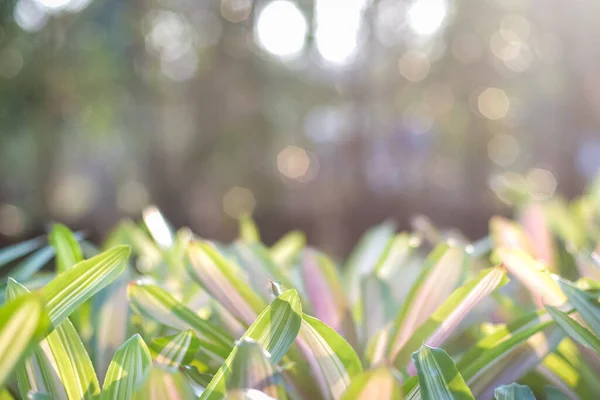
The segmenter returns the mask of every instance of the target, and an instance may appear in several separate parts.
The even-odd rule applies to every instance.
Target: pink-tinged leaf
[[[396,368],[403,369],[409,361],[407,372],[411,376],[416,374],[414,363],[410,361],[411,354],[418,349],[423,343],[431,347],[440,347],[450,336],[467,315],[474,308],[497,288],[507,282],[505,270],[500,266],[482,271],[478,277],[472,280],[453,292],[446,302],[435,311],[428,320],[415,331],[410,339],[400,352],[396,362]]]
[[[553,280],[544,263],[535,260],[531,255],[520,249],[498,248],[496,251],[498,255],[511,275],[517,278],[530,292],[535,302],[539,305],[543,304],[555,306],[561,306],[567,299],[557,283]]]
[[[312,311],[316,317],[335,330],[353,343],[356,343],[356,337],[354,325],[350,309],[347,301],[334,263],[323,254],[311,249],[306,249],[302,255],[301,271],[303,279],[305,291],[309,301],[312,306]]]
[[[248,286],[247,282],[241,279],[236,272],[239,268],[234,268],[226,258],[222,255],[209,243],[197,241],[190,244],[188,250],[190,262],[187,266],[190,276],[196,281],[216,300],[234,316],[247,325],[252,324],[257,316],[266,305],[265,301]]]
[[[520,219],[525,231],[531,239],[535,257],[543,261],[552,269],[555,262],[555,245],[545,215],[542,205],[539,203],[531,203],[522,210]]]
[[[535,250],[530,238],[519,225],[512,221],[503,217],[494,216],[490,220],[489,226],[491,235],[494,243],[494,247],[498,248],[500,247],[512,249],[520,249],[530,254],[534,254]]]
[[[395,360],[399,352],[404,346],[418,327],[422,325],[437,308],[446,300],[459,284],[464,271],[465,258],[466,254],[463,248],[451,247],[447,244],[439,244],[427,258],[425,267],[421,275],[413,286],[403,307],[395,321],[387,357],[390,361]]]

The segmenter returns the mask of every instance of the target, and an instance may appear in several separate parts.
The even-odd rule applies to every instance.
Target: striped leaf
[[[583,326],[573,319],[569,317],[569,315],[555,307],[550,306],[546,306],[546,309],[559,326],[570,336],[578,342],[600,354],[600,338],[590,331],[590,330]]]
[[[46,246],[34,252],[21,261],[8,272],[7,275],[20,281],[26,281],[33,277],[35,273],[41,270],[55,255],[54,247]]]
[[[35,291],[41,289],[53,279],[55,275],[52,273],[41,272],[34,275],[35,276],[23,282],[23,285],[27,287],[31,291]],[[0,286],[0,304],[5,303],[6,299],[7,282],[6,284]],[[16,280],[16,278],[10,277]]]
[[[363,307],[363,335],[364,341],[368,342],[392,322],[397,312],[397,304],[393,295],[391,285],[378,277],[374,273],[363,279],[361,286]]]
[[[17,379],[21,394],[24,398],[30,392],[40,392],[50,394],[54,400],[65,399],[94,399],[100,392],[99,384],[93,366],[85,348],[76,330],[67,317],[45,338],[39,344],[33,347],[33,354],[21,365],[16,370]],[[7,298],[12,299],[29,293],[27,289],[10,278],[7,293]]]
[[[40,291],[53,326],[57,326],[79,306],[113,281],[124,270],[126,261],[129,256],[130,250],[128,246],[117,246],[90,259],[78,263],[70,269],[57,276]]]
[[[527,386],[514,383],[508,385],[500,386],[494,390],[494,395],[496,400],[536,400],[531,389]]]
[[[16,365],[24,358],[28,355],[30,350],[46,333],[50,323],[47,314],[44,309],[43,301],[38,296],[32,295],[26,295],[19,297],[0,308],[0,387],[2,387]]]
[[[490,234],[494,243],[495,248],[515,249],[520,250],[530,255],[535,254],[535,250],[530,238],[518,224],[506,218],[495,216],[490,219],[489,226]]]
[[[255,223],[251,216],[247,214],[242,214],[239,219],[239,238],[244,242],[249,243],[260,242],[260,234],[258,228]]]
[[[392,363],[396,358],[401,350],[411,338],[416,329],[424,323],[436,309],[442,305],[458,285],[464,270],[465,252],[462,248],[451,247],[447,244],[439,244],[428,257],[423,272],[411,289],[401,311],[395,320],[388,350],[388,358]]]
[[[272,260],[278,265],[286,265],[292,262],[300,252],[306,243],[306,237],[304,233],[300,231],[291,231],[279,239],[269,250]]]
[[[259,314],[256,320],[247,330],[243,337],[253,339],[261,345],[271,356],[271,360],[275,365],[279,362],[294,342],[302,324],[302,312],[300,299],[295,289],[290,289],[279,296]],[[231,364],[237,353],[237,345],[213,378],[200,398],[204,400],[223,399],[226,393],[226,381],[231,371]]]
[[[370,400],[374,399],[381,400],[403,400],[402,389],[392,369],[383,367],[362,372],[353,378],[351,384],[342,396],[342,400]]]
[[[352,347],[334,330],[316,318],[303,314],[302,319],[302,325],[298,338],[298,344],[308,363],[325,399],[339,400],[349,386],[353,377],[362,372],[362,366],[359,358]]]
[[[131,399],[134,393],[144,384],[148,377],[152,366],[152,359],[149,351],[145,343],[141,337],[136,334],[126,341],[117,351],[108,369],[104,383],[100,400],[114,400]]]
[[[252,323],[260,311],[265,307],[265,303],[235,272],[240,267],[235,267],[209,243],[197,241],[190,244],[188,250],[190,262],[187,266],[190,276],[196,281],[215,299],[226,309],[241,321],[248,325]]]
[[[474,400],[472,393],[450,357],[444,350],[437,348],[433,348],[423,345],[418,352],[413,354],[413,361],[418,371],[419,387],[420,396],[425,399],[448,400]]]
[[[77,239],[71,230],[63,224],[54,224],[49,235],[49,243],[55,248],[56,254],[56,258],[57,272],[60,273],[69,269],[79,262],[83,260],[83,256],[82,251]]]
[[[236,346],[237,351],[231,365],[231,371],[226,383],[227,395],[239,391],[246,391],[250,389],[258,390],[275,399],[286,399],[287,397],[282,385],[281,377],[276,373],[269,354],[265,352],[261,345],[257,342],[250,338],[243,338]]]
[[[192,388],[180,371],[172,372],[166,371],[158,366],[153,366],[150,371],[148,378],[142,386],[133,396],[133,400],[193,400],[197,398]]]
[[[429,318],[425,323],[415,330],[411,337],[399,352],[395,362],[396,367],[402,370],[410,361],[410,355],[417,350],[424,343],[431,347],[440,347],[458,326],[470,311],[497,288],[507,282],[505,270],[501,267],[496,267],[483,270],[478,277],[470,281],[455,291]],[[408,369],[409,375],[415,375],[416,371],[412,362]]]
[[[600,306],[598,303],[597,297],[589,294],[581,290],[568,281],[562,278],[556,277],[560,288],[566,295],[569,301],[582,317],[596,335],[600,335]]]
[[[301,269],[305,291],[315,317],[331,327],[351,342],[356,343],[356,334],[350,308],[343,289],[335,264],[327,257],[323,254],[311,249],[307,249],[302,253]]]
[[[224,351],[226,357],[233,345],[233,339],[228,334],[218,327],[203,319],[191,310],[185,306],[164,290],[158,286],[150,283],[136,282],[131,282],[128,288],[128,295],[131,306],[134,311],[143,316],[159,322],[167,326],[180,330],[193,329],[200,340],[216,345]]]
[[[172,372],[176,371],[179,366],[190,364],[200,347],[201,343],[193,330],[189,329],[174,335],[165,337],[161,337],[153,339],[149,346],[151,352],[156,363],[164,366],[167,371]]]
[[[144,223],[150,234],[154,240],[161,248],[165,249],[171,247],[174,241],[174,235],[172,230],[167,223],[166,220],[158,208],[154,206],[151,206],[144,209],[142,213]]]
[[[510,274],[517,278],[530,292],[537,304],[546,304],[556,306],[560,306],[566,301],[566,297],[560,289],[557,283],[554,281],[543,263],[537,261],[528,253],[520,249],[502,247],[495,251]]]

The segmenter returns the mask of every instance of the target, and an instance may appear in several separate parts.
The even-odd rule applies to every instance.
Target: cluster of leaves
[[[472,243],[455,231],[443,232],[422,219],[413,232],[397,232],[393,224],[386,222],[367,231],[343,266],[317,250],[307,247],[302,232],[290,232],[269,248],[261,243],[257,227],[249,217],[241,218],[239,239],[231,244],[211,242],[195,236],[189,229],[173,230],[155,207],[146,210],[140,223],[125,221],[117,226],[100,249],[60,224],[54,225],[48,237],[31,240],[0,250],[2,306],[0,314],[0,398],[61,399],[342,399],[588,399],[600,396],[600,382],[595,378],[600,370],[600,258],[594,250],[600,240],[600,195],[593,191],[570,203],[557,198],[542,204],[525,201],[517,211],[517,219],[492,218],[489,236]],[[55,259],[52,273],[42,268]]]

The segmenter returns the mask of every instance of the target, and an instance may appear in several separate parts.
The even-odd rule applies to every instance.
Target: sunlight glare
[[[260,12],[256,26],[256,38],[258,42],[265,50],[274,55],[284,59],[292,59],[298,56],[304,47],[307,30],[307,22],[301,10],[292,2],[285,0],[276,0],[267,4]]]

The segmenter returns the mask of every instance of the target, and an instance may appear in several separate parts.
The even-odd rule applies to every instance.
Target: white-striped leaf
[[[232,267],[227,259],[208,243],[198,241],[190,244],[188,248],[188,255],[191,263],[187,264],[189,275],[195,280],[214,298],[231,313],[247,325],[251,324],[259,313],[266,305],[265,301],[252,290],[236,273],[236,268]]]
[[[201,343],[193,330],[189,329],[175,335],[164,337],[155,338],[148,346],[153,356],[155,363],[163,366],[167,371],[172,372],[176,371],[180,366],[190,364],[200,347]]]
[[[144,384],[148,377],[152,366],[152,359],[149,351],[145,343],[141,337],[136,334],[126,341],[117,351],[108,369],[104,383],[100,400],[116,400],[131,399],[134,393]]]
[[[286,399],[287,397],[282,385],[282,380],[278,372],[276,372],[272,363],[270,355],[266,352],[259,343],[250,338],[242,338],[236,346],[237,351],[231,365],[231,371],[226,383],[227,394],[238,391],[245,391],[251,389],[258,390],[270,396],[275,399]]]
[[[459,288],[430,316],[428,320],[415,330],[411,337],[399,352],[395,362],[396,367],[401,370],[405,368],[410,361],[411,354],[416,351],[423,343],[431,347],[440,347],[453,332],[470,311],[497,288],[507,282],[505,269],[501,267],[496,267],[481,271],[480,275]],[[412,362],[408,369],[409,375],[415,375],[416,371]]]
[[[359,358],[353,348],[334,330],[316,318],[303,314],[302,319],[302,325],[298,338],[298,345],[308,363],[325,399],[332,400],[338,400],[349,386],[353,377],[362,372],[362,366]]]
[[[54,327],[58,326],[67,317],[79,306],[113,281],[117,276],[123,272],[130,250],[128,246],[117,246],[90,259],[82,261],[56,277],[41,290],[42,297],[45,303],[46,309]]]
[[[413,361],[418,371],[419,387],[420,394],[423,399],[450,400],[476,400],[450,357],[444,350],[437,348],[433,348],[423,345],[419,351],[413,354]]]
[[[395,377],[392,369],[384,367],[380,367],[372,370],[365,371],[353,378],[351,384],[342,396],[342,400],[402,400],[403,396],[402,389],[397,378]]]
[[[31,294],[19,297],[0,308],[0,387],[2,387],[16,365],[24,358],[28,355],[30,350],[46,333],[50,323],[48,316],[44,309],[43,301],[37,296]]]
[[[220,328],[205,320],[181,303],[163,289],[156,285],[150,283],[138,282],[131,282],[128,288],[128,296],[132,309],[144,317],[152,319],[170,327],[182,330],[190,328],[194,330],[200,340],[217,345],[226,352],[225,357],[229,352],[233,345],[233,339],[224,331]]]
[[[68,399],[72,400],[93,399],[101,392],[93,366],[85,348],[76,330],[67,317],[45,338],[33,348],[33,354],[21,365],[16,370],[17,379],[21,394],[24,398],[30,391],[46,393],[52,396],[53,400]],[[29,290],[10,278],[7,293],[7,299],[16,298],[27,294]]]
[[[572,306],[576,309],[596,335],[600,335],[600,305],[596,296],[587,293],[579,289],[570,282],[559,277],[555,277],[560,287],[567,297]]]
[[[516,383],[513,383],[508,385],[504,385],[496,388],[494,391],[494,395],[496,400],[536,400],[533,393],[529,387],[524,385],[520,385]]]
[[[416,329],[424,323],[430,316],[450,295],[458,285],[463,274],[466,253],[463,248],[451,247],[447,244],[443,243],[436,247],[428,257],[423,272],[411,289],[408,297],[395,321],[388,350],[388,359],[393,363],[400,351],[410,339]]]
[[[158,366],[153,366],[150,371],[148,378],[142,386],[134,395],[133,400],[191,400],[198,399],[192,388],[181,372],[177,371],[172,372],[164,370]]]
[[[263,349],[269,353],[274,364],[279,362],[294,342],[302,324],[302,311],[300,299],[295,289],[290,289],[279,296],[268,306],[263,310],[246,332],[243,337],[253,339],[259,343]],[[217,372],[200,398],[205,400],[224,399],[226,392],[226,380],[229,375],[232,362],[237,352],[237,348],[235,347],[222,366]]]

